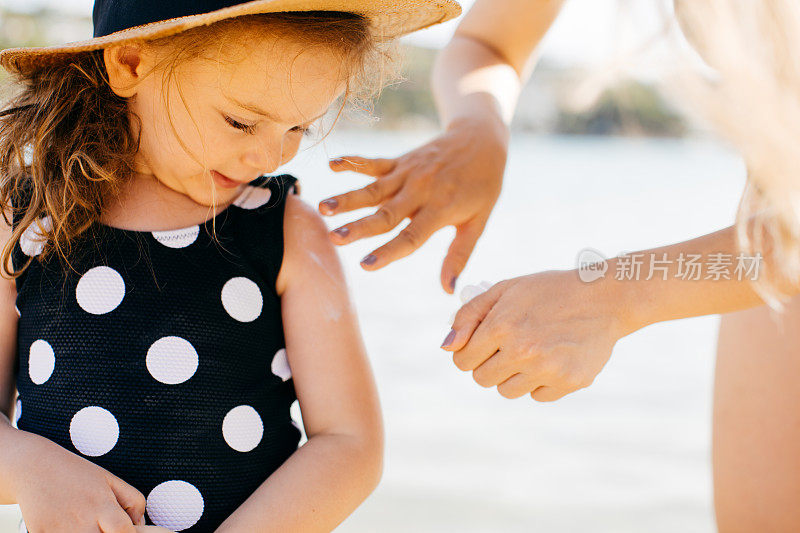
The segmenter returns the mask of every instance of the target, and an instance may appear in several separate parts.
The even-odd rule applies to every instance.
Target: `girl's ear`
[[[132,97],[137,93],[139,85],[149,70],[151,60],[149,56],[140,44],[124,44],[109,47],[104,50],[104,61],[108,76],[110,85],[114,93],[121,97],[126,98]]]

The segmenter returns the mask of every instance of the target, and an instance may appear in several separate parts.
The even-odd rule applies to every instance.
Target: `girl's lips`
[[[221,187],[226,188],[233,188],[237,187],[241,184],[239,182],[232,180],[215,170],[212,170],[211,173],[214,179],[215,183]]]

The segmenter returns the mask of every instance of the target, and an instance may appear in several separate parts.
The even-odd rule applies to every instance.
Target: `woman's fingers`
[[[529,374],[521,373],[517,373],[498,385],[497,390],[500,395],[508,399],[515,399],[527,395],[533,391],[540,387],[536,377]]]
[[[329,198],[320,202],[318,208],[321,214],[329,216],[349,212],[360,208],[376,206],[384,202],[399,191],[403,183],[402,176],[394,175],[381,180],[377,180],[362,188],[340,195]]]
[[[535,400],[541,402],[553,402],[567,395],[570,391],[566,391],[547,386],[540,386],[531,392],[531,397]]]
[[[502,296],[505,285],[500,283],[474,298],[464,305],[457,313],[450,332],[441,346],[444,350],[456,352],[464,348],[476,330]]]
[[[477,242],[484,230],[486,222],[485,220],[472,220],[456,228],[456,234],[449,248],[442,267],[440,277],[441,284],[445,291],[451,294],[454,292],[457,280],[467,263],[475,247]]]
[[[497,353],[501,344],[499,333],[493,320],[495,305],[501,294],[501,290],[490,290],[470,300],[457,314],[452,331],[456,332],[454,340],[446,349],[450,350],[457,346],[461,346],[453,355],[453,362],[461,371],[473,371]],[[496,362],[500,362],[504,358],[499,358]],[[470,338],[465,339],[468,333]]]
[[[352,171],[378,178],[383,176],[394,170],[396,163],[396,159],[376,158],[373,159],[356,156],[345,156],[340,158],[332,159],[329,163],[330,168],[335,172]]]
[[[511,362],[505,353],[502,350],[497,352],[486,360],[473,370],[473,379],[478,385],[487,388],[496,386],[506,381],[513,375],[517,373],[517,370],[513,368]]]
[[[461,121],[431,141],[394,159],[347,156],[330,161],[330,168],[336,172],[353,171],[377,178],[376,184],[363,190],[329,198],[320,203],[319,209],[322,215],[334,215],[363,207],[383,205],[396,195],[404,194],[413,199],[412,221],[426,208],[435,210],[433,221],[412,227],[412,231],[389,243],[388,248],[368,256],[369,270],[375,270],[413,252],[435,231],[446,226],[461,227],[466,221],[479,220],[481,224],[469,223],[457,236],[440,271],[441,283],[446,292],[453,293],[456,278],[460,275],[500,194],[507,153],[507,133],[504,128],[483,128],[483,122]],[[352,234],[352,227],[343,227],[331,237],[339,244],[351,243],[359,238]],[[383,224],[384,231],[388,231],[392,224]]]
[[[421,246],[438,229],[435,218],[436,214],[433,210],[425,208],[414,215],[409,224],[394,238],[365,257],[361,262],[362,267],[370,271],[377,270],[397,260],[409,255]],[[394,223],[395,219],[400,217],[400,213],[407,212],[405,216],[409,216],[413,208],[411,203],[398,199],[397,207],[391,207],[393,214],[380,216],[381,210],[376,213],[374,222],[369,220],[371,216],[356,222],[364,225],[354,231],[358,237],[376,235],[384,232],[385,223]],[[395,202],[389,202],[383,209]]]
[[[400,193],[382,205],[372,214],[344,225],[331,232],[334,244],[341,245],[347,244],[357,240],[382,234],[393,229],[416,210],[416,206],[411,198],[404,194]]]

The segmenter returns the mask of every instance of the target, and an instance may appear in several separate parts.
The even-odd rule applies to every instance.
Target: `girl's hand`
[[[606,279],[583,283],[575,271],[550,271],[501,282],[464,305],[457,314],[450,334],[442,347],[453,352],[453,361],[460,370],[473,371],[473,380],[485,387],[496,386],[501,395],[508,398],[516,398],[529,393],[536,401],[553,401],[579,389],[589,386],[607,362],[618,339],[631,332],[620,311],[625,307],[613,296]]]
[[[139,491],[104,469],[70,452],[45,438],[29,433],[19,432],[16,438],[25,439],[18,448],[20,456],[13,474],[13,485],[28,531],[54,533],[136,533],[135,524],[144,524],[145,498]]]
[[[463,120],[454,122],[447,132],[427,144],[396,159],[372,159],[350,156],[331,161],[330,166],[335,172],[354,171],[374,177],[376,181],[363,188],[322,201],[318,210],[324,215],[335,215],[366,207],[379,206],[374,214],[347,224],[331,232],[333,243],[340,245],[389,232],[407,218],[412,220],[396,237],[367,256],[361,263],[366,270],[377,270],[412,253],[428,240],[433,233],[446,226],[456,226],[456,235],[449,249],[441,270],[441,284],[447,293],[452,293],[457,279],[467,262],[486,224],[500,193],[507,154],[507,129]]]

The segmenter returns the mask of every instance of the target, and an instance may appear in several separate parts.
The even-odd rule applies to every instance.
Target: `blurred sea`
[[[387,239],[378,237],[340,249],[381,395],[387,434],[385,472],[379,489],[337,530],[347,533],[443,532],[662,533],[714,532],[710,462],[710,423],[716,316],[653,325],[620,341],[610,361],[593,386],[553,404],[539,404],[527,398],[511,401],[479,386],[452,365],[449,355],[437,348],[449,330],[448,317],[459,307],[458,298],[446,295],[439,287],[439,269],[453,232],[448,228],[435,235],[419,252],[377,273],[362,272],[357,261]],[[573,268],[579,251],[590,246],[609,256],[696,237],[731,224],[744,180],[744,167],[732,151],[711,141],[515,136],[504,188],[493,217],[458,285],[492,281],[548,269]],[[337,132],[322,144],[301,153],[286,169],[300,177],[305,199],[312,204],[331,195],[367,184],[369,179],[354,174],[336,175],[327,170],[326,158],[350,154],[385,157],[398,155],[431,137],[418,133],[356,132]],[[0,533],[16,532],[15,507],[0,508]],[[343,214],[332,228],[356,217]]]

